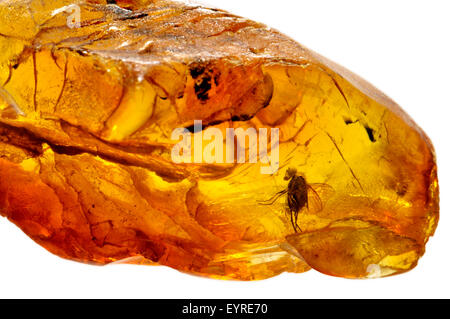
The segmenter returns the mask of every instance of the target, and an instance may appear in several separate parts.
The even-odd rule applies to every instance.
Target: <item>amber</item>
[[[0,212],[41,246],[63,258],[100,265],[115,262],[170,266],[181,271],[215,278],[247,280],[265,279],[286,272],[302,273],[312,268],[326,274],[349,278],[379,277],[405,272],[415,267],[438,223],[439,210],[438,185],[434,151],[428,137],[399,106],[364,80],[264,25],[219,10],[173,1],[120,1],[109,5],[105,1],[31,0],[7,0],[0,3]],[[202,120],[205,126],[217,128],[279,128],[279,171],[269,175],[260,174],[261,163],[210,164],[206,163],[176,164],[171,157],[171,150],[177,142],[170,135],[177,128],[191,128],[195,120]],[[80,24],[74,27],[67,22],[78,17]]]

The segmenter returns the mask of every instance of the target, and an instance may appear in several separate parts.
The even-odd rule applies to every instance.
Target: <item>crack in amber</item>
[[[427,136],[394,102],[360,78],[264,25],[218,10],[169,1],[118,1],[116,6],[102,1],[37,1],[13,0],[0,3],[0,212],[46,249],[64,258],[98,264],[121,262],[169,266],[185,272],[216,278],[248,280],[264,279],[286,272],[303,272],[313,268],[326,274],[350,278],[365,278],[392,275],[412,269],[425,251],[425,245],[437,227],[439,212],[439,197],[434,150]],[[176,164],[171,161],[171,149],[178,141],[171,140],[172,130],[181,127],[190,128],[197,119],[224,132],[228,128],[280,128],[280,170],[274,175],[260,175],[261,164]],[[69,28],[63,7],[72,4],[80,6],[81,28]]]

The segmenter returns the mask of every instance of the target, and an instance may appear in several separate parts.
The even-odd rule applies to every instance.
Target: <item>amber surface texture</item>
[[[272,277],[284,272],[300,273],[313,269],[329,275],[350,278],[382,277],[412,270],[425,251],[425,245],[436,229],[439,216],[439,194],[434,150],[427,136],[398,105],[364,80],[264,25],[218,10],[182,2],[160,1],[78,1],[3,0],[0,4],[0,214],[21,228],[29,237],[52,253],[67,259],[100,265],[117,262],[169,266],[184,272],[221,279],[256,280]],[[202,120],[204,126],[226,132],[227,128],[279,128],[279,170],[273,174],[261,174],[262,163],[175,163],[171,157],[172,149],[180,141],[171,139],[176,128],[192,128],[195,120]]]

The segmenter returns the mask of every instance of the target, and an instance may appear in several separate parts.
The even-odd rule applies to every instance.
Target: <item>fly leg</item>
[[[268,206],[272,205],[282,196],[288,192],[287,188],[286,190],[281,191],[277,193],[271,198],[269,200],[263,201],[259,201],[258,203],[262,205],[266,205]]]

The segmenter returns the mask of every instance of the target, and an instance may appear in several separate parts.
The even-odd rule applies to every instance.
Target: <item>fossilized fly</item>
[[[260,203],[264,205],[272,205],[283,196],[287,194],[286,211],[289,215],[292,226],[295,232],[302,232],[302,230],[298,224],[298,218],[300,213],[303,209],[307,209],[310,212],[320,212],[323,208],[323,203],[319,194],[329,194],[334,191],[332,187],[326,184],[316,183],[309,184],[303,175],[299,174],[295,168],[289,168],[286,172],[284,178],[285,181],[289,181],[287,188],[277,193],[269,200],[261,202]]]

